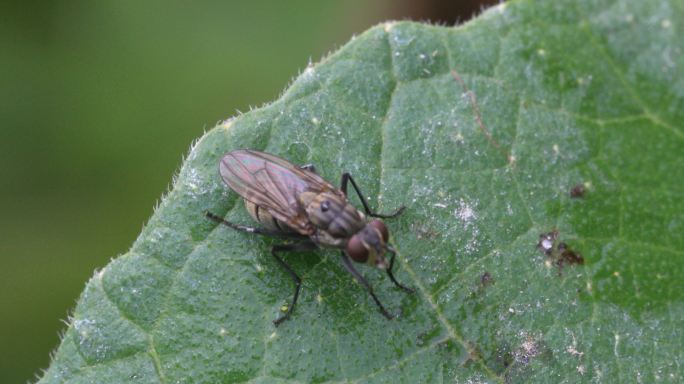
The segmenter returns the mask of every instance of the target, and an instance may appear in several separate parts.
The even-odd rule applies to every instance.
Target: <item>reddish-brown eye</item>
[[[384,224],[381,220],[375,219],[377,220],[373,220],[367,225],[369,225],[379,230],[382,236],[384,242],[387,243],[387,242],[389,238],[389,234],[388,230]]]
[[[360,239],[358,235],[354,235],[348,242],[346,247],[346,251],[349,256],[356,262],[365,263],[368,259],[368,250],[363,244]]]

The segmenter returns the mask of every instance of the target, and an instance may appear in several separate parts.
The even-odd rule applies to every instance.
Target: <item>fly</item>
[[[292,301],[286,312],[273,322],[277,326],[288,318],[295,307],[301,286],[301,279],[291,267],[278,255],[283,252],[311,250],[320,247],[340,248],[343,266],[363,286],[373,299],[384,316],[388,319],[394,318],[384,307],[365,278],[353,265],[352,261],[363,263],[385,270],[393,283],[404,291],[413,292],[410,288],[399,283],[392,273],[396,252],[388,243],[389,231],[381,219],[396,217],[405,209],[404,205],[392,214],[379,214],[371,210],[356,183],[349,173],[343,173],[340,188],[336,188],[316,173],[314,167],[310,165],[300,167],[271,154],[252,150],[236,150],[223,155],[219,165],[219,171],[224,182],[244,199],[246,207],[250,214],[262,227],[251,227],[232,223],[210,212],[205,215],[211,220],[242,232],[292,239],[293,243],[275,245],[270,252],[281,267],[286,270],[296,284]],[[368,221],[363,213],[350,204],[347,199],[347,187],[350,182],[362,203],[365,213],[375,219]],[[391,254],[389,265],[384,257],[385,251]]]

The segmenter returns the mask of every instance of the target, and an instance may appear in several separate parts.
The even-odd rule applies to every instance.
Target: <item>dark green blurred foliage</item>
[[[409,2],[324,2],[314,1],[282,2],[273,0],[257,2],[220,2],[192,3],[180,1],[54,2],[17,2],[0,4],[0,209],[0,305],[0,383],[29,381],[39,368],[48,366],[48,352],[58,344],[58,331],[92,271],[128,249],[167,186],[192,141],[220,120],[276,98],[292,77],[305,67],[309,59],[317,60],[356,33],[388,18],[416,18],[449,21],[455,19],[430,2],[421,7]]]

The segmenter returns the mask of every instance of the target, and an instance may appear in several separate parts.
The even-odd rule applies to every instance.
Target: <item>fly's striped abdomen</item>
[[[283,232],[287,233],[291,232],[295,232],[286,224],[274,218],[267,210],[262,208],[255,204],[248,201],[249,200],[244,200],[246,208],[254,220],[270,230]]]

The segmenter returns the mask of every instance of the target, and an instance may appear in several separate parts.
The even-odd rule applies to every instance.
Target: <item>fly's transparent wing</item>
[[[302,169],[280,158],[266,153],[249,150],[238,150],[227,153],[220,162],[220,174],[228,186],[245,199],[268,211],[275,218],[287,224],[301,234],[310,235],[314,229],[304,210],[300,205],[297,196],[305,191],[321,192],[335,189],[334,187],[315,173]]]

